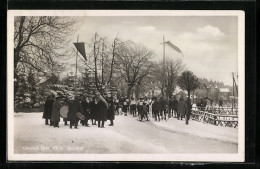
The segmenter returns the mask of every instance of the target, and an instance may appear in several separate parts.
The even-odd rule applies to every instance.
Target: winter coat
[[[115,119],[115,115],[114,110],[115,112],[114,108],[115,110],[114,105],[114,101],[108,101],[109,106],[107,112],[107,119],[110,120],[114,120]]]
[[[97,103],[96,108],[96,120],[99,121],[106,121],[107,119],[107,109],[106,104],[102,101],[101,100]]]
[[[97,105],[94,100],[91,102],[90,103],[90,119],[96,119],[96,109]]]
[[[161,98],[159,102],[160,106],[160,110],[165,110],[166,108],[167,103],[166,100],[162,99]]]
[[[51,99],[47,99],[44,106],[43,118],[46,119],[51,119],[52,112],[52,108],[53,100]]]
[[[175,111],[177,111],[177,108],[178,100],[175,99],[171,102],[173,102],[172,105],[172,109]]]
[[[69,120],[74,122],[79,120],[76,114],[77,113],[79,112],[83,114],[83,110],[82,106],[80,102],[76,100],[74,100],[71,104],[70,102],[68,117]]]
[[[61,103],[58,101],[60,100],[56,100],[53,102],[52,111],[51,121],[56,122],[60,122],[60,113]]]
[[[142,113],[143,112],[143,108],[144,102],[143,101],[139,101],[138,103],[137,110],[138,108],[138,113]]]
[[[154,103],[152,105],[152,111],[154,112],[158,112],[160,109],[160,105],[158,101],[154,101]]]
[[[143,110],[142,110],[144,114],[147,114],[148,110],[147,105],[145,103],[143,106]]]
[[[187,111],[187,106],[185,102],[186,101],[179,101],[178,105],[177,106],[177,113],[180,115],[186,115]]]

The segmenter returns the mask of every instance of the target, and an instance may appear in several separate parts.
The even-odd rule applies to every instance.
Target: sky
[[[89,43],[96,32],[100,35],[107,37],[107,40],[112,43],[112,41],[116,36],[123,41],[130,40],[138,44],[141,44],[154,52],[154,60],[160,60],[163,56],[163,45],[161,44],[164,36],[166,41],[170,41],[183,52],[184,58],[181,54],[166,46],[166,57],[171,57],[175,59],[181,58],[186,66],[186,69],[193,71],[196,76],[223,82],[226,85],[232,85],[232,81],[231,72],[237,72],[238,66],[238,20],[237,16],[156,16],[88,16],[80,18],[80,23],[72,39],[76,42],[79,34],[79,42],[84,42]]]

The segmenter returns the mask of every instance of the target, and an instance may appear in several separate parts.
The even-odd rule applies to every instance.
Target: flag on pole
[[[183,57],[183,54],[181,50],[176,46],[174,45],[169,41],[165,42],[165,43],[176,51],[182,54]]]
[[[81,43],[74,43],[74,44],[76,48],[79,52],[84,58],[87,62],[87,59],[85,51],[85,47],[84,42],[79,42]]]

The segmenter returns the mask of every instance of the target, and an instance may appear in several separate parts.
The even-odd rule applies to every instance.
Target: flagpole
[[[167,95],[166,88],[166,65],[165,50],[165,39],[163,34],[163,65],[164,63],[163,68],[164,73],[163,86],[163,91],[165,88],[165,98],[167,98],[166,93]]]
[[[77,49],[76,61],[76,65],[75,78],[74,90],[74,94],[76,97],[76,88],[77,74],[77,62],[78,58],[77,60],[78,56],[78,51]],[[78,33],[77,42],[78,44],[79,35]]]

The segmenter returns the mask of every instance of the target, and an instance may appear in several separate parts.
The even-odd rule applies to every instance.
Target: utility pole
[[[76,90],[77,76],[77,65],[78,55],[78,51],[77,49],[76,62],[76,66],[75,77],[74,90],[74,94],[76,97]],[[78,35],[77,39],[77,43],[78,45],[79,34]]]

